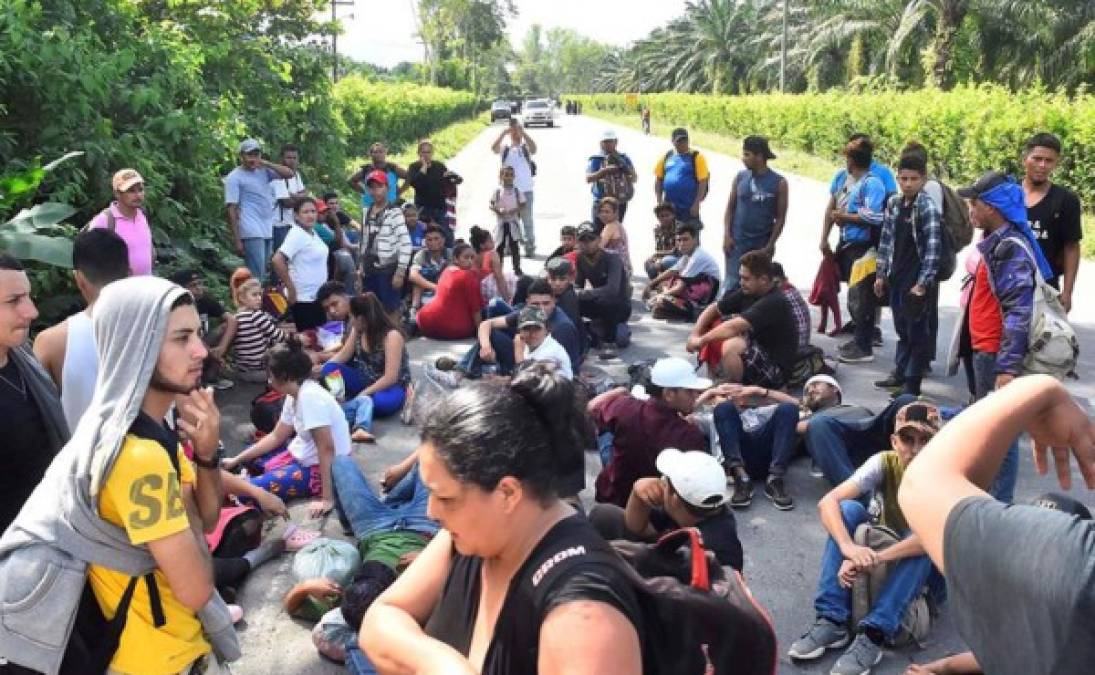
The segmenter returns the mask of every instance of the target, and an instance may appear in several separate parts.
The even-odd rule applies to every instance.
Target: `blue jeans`
[[[643,266],[648,277],[652,280],[656,277],[663,271],[672,267],[680,258],[672,253],[659,258],[655,257],[647,260]]]
[[[269,238],[243,238],[242,242],[244,251],[243,255],[246,266],[254,278],[261,281],[266,278],[267,267],[273,252],[273,240]]]
[[[736,234],[734,246],[729,254],[724,254],[725,270],[724,276],[720,290],[720,294],[737,288],[739,284],[740,260],[745,253],[763,248],[769,242],[769,236],[752,238],[739,238]]]
[[[383,498],[377,496],[352,458],[346,456],[335,457],[332,467],[333,486],[336,506],[341,522],[349,526],[358,541],[376,533],[397,530],[406,530],[431,535],[435,534],[439,528],[436,522],[426,516],[429,492],[420,477],[417,465]]]
[[[715,407],[713,417],[726,467],[744,467],[751,478],[762,479],[767,475],[782,476],[785,472],[793,454],[797,439],[796,428],[799,417],[798,406],[791,403],[779,403],[772,417],[759,427],[751,431],[744,430],[740,413],[732,402],[726,401]]]
[[[920,317],[913,319],[906,317],[904,311],[906,294],[916,282],[914,278],[910,283],[892,286],[889,299],[895,330],[898,336],[898,341],[896,349],[894,373],[901,379],[919,382],[926,370],[934,355],[934,343],[935,335],[932,331],[932,324],[938,312],[938,284],[932,284],[926,294],[926,305]]]
[[[904,559],[891,566],[880,595],[875,601],[868,615],[855,628],[869,626],[880,631],[890,640],[896,635],[908,606],[926,584],[933,569],[930,559],[926,554]],[[833,538],[829,536],[822,558],[821,571],[815,605],[817,615],[840,625],[847,624],[851,615],[852,592],[850,588],[842,588],[839,582],[838,573],[844,557]],[[866,509],[859,501],[847,500],[840,503],[844,524],[850,536],[854,536],[856,528],[870,519]]]
[[[491,347],[495,354],[495,362],[498,366],[499,374],[506,375],[511,374],[516,365],[514,347],[513,343],[515,335],[513,331],[506,329],[492,329],[490,336]],[[477,338],[459,362],[459,369],[476,378],[481,373],[483,362],[479,357],[480,351],[480,345]],[[514,310],[502,299],[494,298],[483,311],[484,320],[505,316]]]
[[[351,644],[347,644],[346,655],[346,668],[351,675],[376,675],[378,672],[371,662],[361,649],[357,646],[357,642],[355,638]]]
[[[1018,478],[1019,462],[1018,436],[1010,446],[993,483],[988,491],[991,496],[1004,503],[1011,503],[1014,498],[1014,493]],[[991,353],[974,351],[972,355],[972,361],[974,373],[975,396],[978,401],[987,396],[995,390],[996,367],[996,353]]]
[[[353,430],[360,429],[371,431],[374,416],[383,417],[393,415],[402,408],[406,399],[406,388],[400,382],[370,395],[360,394],[347,400],[342,404],[342,408]]]
[[[896,413],[901,407],[917,399],[911,395],[901,395],[895,399],[878,415],[860,420],[848,421],[821,414],[814,416],[808,423],[805,436],[807,450],[830,483],[835,486],[847,480],[866,459],[880,451],[890,447]]]
[[[597,439],[599,457],[602,465],[602,469],[606,468],[611,461],[613,448],[614,434],[609,431],[605,431],[598,434]]]
[[[533,203],[534,195],[533,191],[526,191],[522,193],[525,200],[525,204],[521,205],[520,212],[524,235],[524,244],[527,251],[535,251],[535,233],[533,211]]]
[[[402,300],[401,291],[395,289],[391,283],[395,272],[380,272],[361,276],[361,292],[373,292],[384,306],[387,311],[392,312],[399,308]]]

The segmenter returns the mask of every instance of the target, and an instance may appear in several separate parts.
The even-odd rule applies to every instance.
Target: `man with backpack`
[[[725,293],[738,286],[738,272],[741,256],[753,250],[761,250],[774,257],[775,247],[784,227],[788,203],[788,183],[782,176],[769,168],[768,162],[776,157],[769,147],[767,138],[760,136],[748,136],[743,143],[742,163],[747,167],[735,177],[724,218],[724,238],[723,247],[726,265],[722,288]]]
[[[136,673],[220,673],[219,661],[239,658],[238,643],[224,602],[214,590],[211,563],[202,531],[216,525],[223,499],[219,450],[220,416],[210,390],[198,390],[205,350],[192,295],[164,279],[123,279],[106,286],[98,300],[94,318],[99,360],[114,366],[101,372],[94,398],[81,423],[0,543],[0,596],[5,604],[23,600],[19,614],[7,614],[0,630],[0,657],[43,672],[57,672],[66,657],[83,672]],[[178,426],[194,451],[193,464],[186,458],[178,435],[163,422],[174,404],[179,406]],[[49,594],[33,593],[43,579],[52,579]],[[85,595],[85,584],[95,595]]]
[[[587,164],[586,175],[586,182],[591,184],[593,199],[591,214],[591,220],[596,223],[598,206],[600,199],[611,196],[619,202],[618,219],[623,222],[628,203],[634,194],[634,185],[637,180],[637,173],[632,162],[626,153],[617,152],[618,136],[614,130],[609,129],[603,133],[600,145],[601,153],[590,157]]]
[[[132,169],[122,169],[115,173],[112,179],[113,202],[89,222],[86,229],[106,229],[117,234],[125,241],[128,251],[132,275],[151,275],[155,256],[149,223],[142,208],[145,198],[144,180],[138,172]]]
[[[893,449],[875,454],[849,478],[826,494],[819,503],[820,519],[829,536],[822,559],[820,579],[814,605],[817,618],[812,627],[790,646],[788,655],[795,660],[815,660],[829,650],[851,644],[829,672],[835,675],[867,675],[882,659],[884,645],[893,644],[903,627],[903,622],[910,607],[919,598],[933,568],[919,537],[911,533],[898,501],[898,492],[906,469],[941,427],[939,408],[925,402],[912,402],[898,411],[891,441]],[[886,576],[864,617],[855,616],[853,605],[853,586],[874,587],[871,577],[882,573]],[[860,499],[872,495],[881,501],[880,527],[871,525],[868,511]],[[847,629],[853,618],[857,620],[854,640]],[[892,544],[887,547],[867,545],[882,540]]]
[[[673,204],[679,222],[700,222],[700,207],[708,192],[710,175],[706,159],[700,152],[690,148],[688,131],[683,128],[675,128],[671,135],[673,146],[656,165],[654,171],[656,179],[654,187],[656,204],[667,201]]]
[[[502,167],[513,167],[515,174],[514,184],[521,193],[524,199],[520,207],[520,217],[524,232],[525,258],[532,258],[535,254],[535,232],[533,218],[533,199],[534,177],[536,173],[536,166],[531,157],[537,152],[537,144],[526,132],[517,119],[511,117],[507,127],[491,146],[492,151],[500,155]]]
[[[884,380],[874,383],[880,388],[899,390],[916,396],[920,394],[921,381],[932,355],[932,316],[937,315],[939,280],[946,277],[946,270],[941,269],[943,257],[949,255],[950,271],[953,272],[954,255],[945,244],[940,211],[924,190],[927,168],[920,156],[904,155],[898,165],[899,193],[890,198],[884,216],[878,253],[874,294],[881,299],[887,296],[898,338],[894,371]]]
[[[387,201],[389,189],[388,176],[384,171],[375,170],[366,177],[366,186],[374,201],[365,211],[360,250],[358,258],[362,292],[374,292],[389,313],[397,312],[401,305],[401,292],[411,260],[413,248],[401,208]]]

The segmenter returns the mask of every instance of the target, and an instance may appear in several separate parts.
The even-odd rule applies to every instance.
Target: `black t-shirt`
[[[577,258],[576,284],[578,288],[583,288],[588,280],[595,293],[585,293],[602,301],[619,301],[626,304],[630,302],[629,291],[626,272],[619,256],[603,250],[596,262],[592,262],[586,257],[580,254]]]
[[[892,285],[909,286],[915,285],[919,270],[919,256],[914,240],[912,219],[915,206],[902,204],[899,208],[898,215],[895,223],[891,265],[889,273],[889,280]]]
[[[207,334],[211,328],[214,321],[219,322],[226,312],[221,304],[214,298],[208,295],[203,296],[195,299],[195,306],[199,316],[203,335]]]
[[[1081,206],[1079,199],[1072,191],[1054,183],[1042,200],[1027,210],[1029,224],[1054,272],[1055,277],[1060,276],[1064,270],[1063,252],[1066,244],[1080,241],[1082,237]],[[1050,279],[1049,282],[1056,285],[1056,279]]]
[[[607,603],[628,617],[642,639],[642,612],[634,590],[620,567],[597,561],[581,563],[559,579],[545,577],[551,567],[548,563],[561,550],[569,557],[580,552],[605,550],[608,546],[582,515],[576,514],[560,521],[542,539],[513,579],[497,619],[494,635],[488,648],[481,673],[485,675],[511,675],[537,672],[540,627],[544,618],[557,606],[580,599]],[[482,558],[465,556],[454,551],[451,568],[440,598],[425,626],[426,634],[447,644],[462,654],[468,655],[474,630],[480,597]],[[550,584],[538,616],[531,598],[514,590],[534,584],[537,579]]]
[[[724,320],[738,314],[750,323],[753,338],[775,364],[779,366],[785,377],[790,375],[794,365],[798,347],[798,331],[790,305],[779,288],[774,287],[770,292],[759,296],[746,295],[740,288],[725,294],[716,307]]]
[[[415,197],[414,201],[417,206],[423,206],[438,209],[446,208],[446,202],[443,190],[443,177],[448,170],[442,162],[432,162],[427,172],[422,172],[422,164],[419,160],[409,165],[407,182],[415,189]]]
[[[696,525],[701,534],[705,548],[714,553],[720,565],[727,565],[740,572],[743,568],[743,548],[737,534],[735,517],[728,508],[722,507],[719,511]],[[659,536],[681,528],[663,509],[655,508],[650,511],[650,522]]]
[[[14,361],[9,355],[8,363],[0,371],[0,411],[0,466],[5,467],[0,473],[0,533],[7,529],[42,478],[54,456],[42,415]]]

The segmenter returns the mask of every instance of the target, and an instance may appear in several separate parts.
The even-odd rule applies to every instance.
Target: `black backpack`
[[[703,549],[702,538],[697,528],[686,528],[666,534],[654,544],[618,541],[598,547],[591,544],[575,546],[566,543],[537,547],[537,559],[522,567],[536,573],[522,575],[519,591],[531,599],[533,610],[541,617],[552,585],[568,577],[567,570],[592,562],[603,562],[620,568],[630,581],[642,612],[643,675],[705,675],[709,673],[744,675],[774,675],[778,661],[776,640],[770,616],[755,600],[738,572],[721,568],[712,553]]]
[[[271,433],[279,421],[286,396],[270,388],[268,388],[253,399],[251,403],[250,418],[258,434],[265,435]]]

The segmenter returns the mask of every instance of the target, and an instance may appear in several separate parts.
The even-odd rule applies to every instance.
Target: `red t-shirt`
[[[999,303],[993,292],[989,282],[987,266],[983,260],[978,265],[974,279],[974,283],[968,309],[972,349],[979,352],[996,353],[1000,350],[1002,331],[1002,316]]]
[[[418,328],[424,336],[436,339],[462,339],[474,336],[476,331],[475,315],[483,308],[479,277],[477,271],[450,266],[443,271],[439,279],[434,299],[417,313]]]

